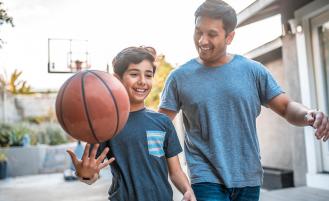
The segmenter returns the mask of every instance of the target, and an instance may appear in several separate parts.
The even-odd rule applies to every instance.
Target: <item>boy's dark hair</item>
[[[221,0],[207,0],[199,6],[195,12],[195,23],[197,19],[197,18],[201,16],[204,16],[209,17],[215,19],[221,19],[223,23],[224,29],[226,33],[227,34],[233,31],[235,28],[237,24],[237,16],[235,11],[230,5],[225,2]]]
[[[124,49],[115,56],[112,62],[113,70],[115,74],[122,78],[122,77],[124,73],[128,68],[130,64],[137,64],[143,61],[144,60],[148,60],[152,64],[153,70],[153,75],[154,75],[156,68],[155,63],[154,65],[155,57],[157,55],[152,54],[155,53],[147,48],[152,48],[155,52],[154,48],[150,47],[129,47]]]

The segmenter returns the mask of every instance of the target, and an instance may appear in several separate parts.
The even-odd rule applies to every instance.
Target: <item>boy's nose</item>
[[[138,84],[143,85],[145,84],[145,79],[142,75],[138,81]]]

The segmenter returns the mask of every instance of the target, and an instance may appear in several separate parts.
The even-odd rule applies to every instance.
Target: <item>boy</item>
[[[187,178],[180,166],[178,155],[182,150],[174,127],[169,118],[165,115],[146,109],[144,103],[145,99],[151,91],[153,78],[155,72],[154,57],[150,51],[146,48],[138,47],[130,47],[121,51],[113,60],[113,66],[115,75],[124,85],[128,93],[130,101],[130,113],[129,118],[124,128],[115,137],[108,141],[94,146],[89,154],[90,145],[87,144],[81,161],[77,159],[73,152],[68,150],[75,167],[77,175],[86,183],[91,184],[97,180],[100,170],[110,164],[113,177],[112,185],[109,191],[109,200],[114,201],[173,201],[173,193],[168,180],[168,171],[172,182],[184,195],[184,200],[189,201],[194,201],[196,200]],[[107,157],[108,161],[102,162]]]

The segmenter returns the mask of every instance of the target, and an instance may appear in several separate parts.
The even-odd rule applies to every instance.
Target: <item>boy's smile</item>
[[[126,88],[127,91],[129,96],[130,101],[131,111],[135,111],[144,108],[144,101],[150,92],[152,88],[153,74],[153,67],[149,60],[143,60],[143,61],[137,64],[130,64],[128,68],[124,73],[122,77],[122,82]]]

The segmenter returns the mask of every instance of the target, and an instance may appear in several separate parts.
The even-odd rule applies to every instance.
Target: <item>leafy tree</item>
[[[9,16],[6,10],[3,6],[3,2],[0,1],[0,25],[1,27],[4,23],[9,24],[13,27],[14,26],[13,19],[11,16]],[[3,41],[0,37],[0,48],[2,47]]]
[[[157,67],[153,83],[153,87],[152,90],[149,95],[145,101],[146,106],[155,110],[157,110],[159,104],[160,96],[160,95],[165,83],[165,81],[170,72],[173,68],[173,66],[169,63],[166,60],[164,55],[161,55],[157,56]]]

